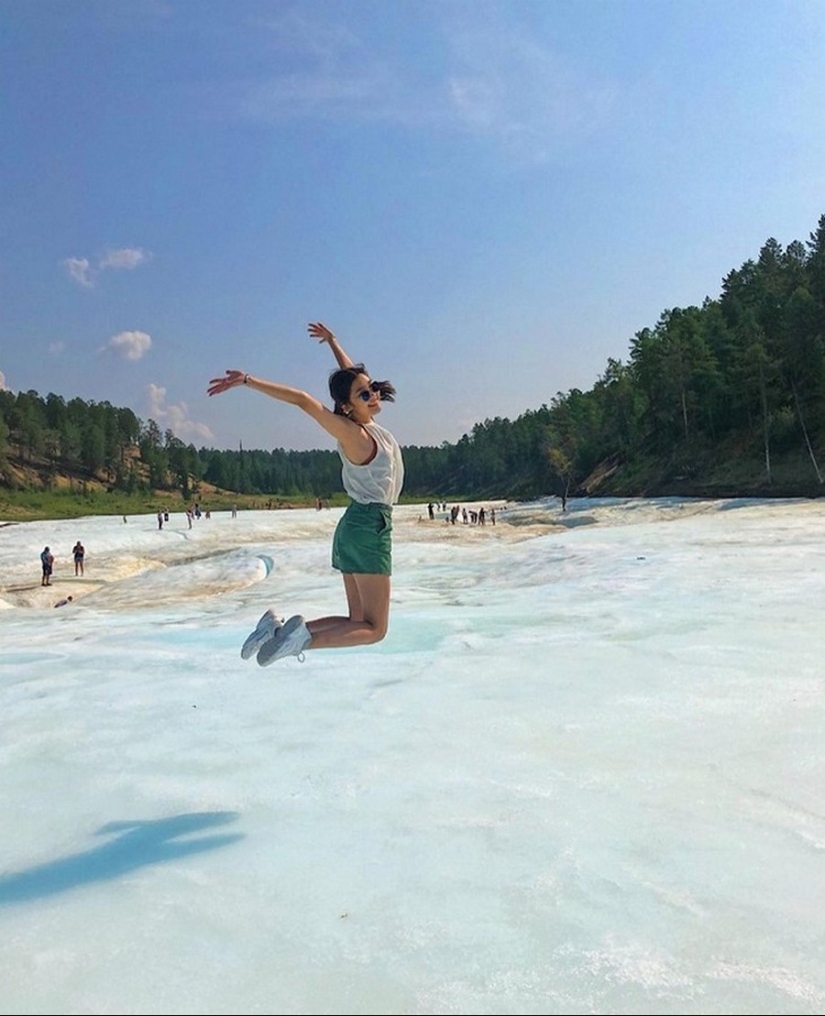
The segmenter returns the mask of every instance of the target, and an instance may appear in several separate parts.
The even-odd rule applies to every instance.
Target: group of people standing
[[[51,551],[49,546],[46,546],[40,555],[42,571],[41,586],[50,586],[54,567],[55,558]],[[71,551],[74,564],[74,570],[75,576],[83,577],[85,570],[85,548],[79,539]]]
[[[478,509],[468,509],[464,506],[453,505],[444,519],[453,524],[457,522],[460,514],[463,524],[485,525],[488,519],[495,526],[496,516],[495,508],[491,508],[488,514],[483,506]],[[435,509],[439,506],[431,502],[428,506],[428,513],[430,521],[435,519]],[[446,503],[442,505],[442,510],[446,511]]]
[[[193,525],[193,521],[202,517],[202,516],[208,519],[212,516],[210,510],[202,511],[198,503],[194,503],[187,508],[185,513],[189,530]],[[170,516],[168,509],[157,511],[157,519],[158,529],[163,529],[164,524],[169,522]],[[232,518],[236,517],[237,513],[237,508],[233,505],[232,512]]]

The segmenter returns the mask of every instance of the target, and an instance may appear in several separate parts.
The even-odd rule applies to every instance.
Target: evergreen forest
[[[825,214],[806,242],[794,241],[784,248],[771,237],[756,256],[724,277],[719,296],[699,305],[663,310],[657,322],[633,335],[626,360],[610,358],[593,388],[554,394],[547,403],[512,420],[497,418],[479,422],[456,443],[432,447],[405,446],[406,499],[528,498],[546,495],[818,495],[824,492],[822,459],[825,454]],[[195,449],[151,419],[144,423],[130,409],[55,395],[1,390],[0,395],[0,486],[19,489],[36,483],[45,489],[67,475],[79,483],[100,482],[110,491],[169,491],[190,500],[204,482],[231,493],[300,499],[329,498],[341,489],[339,457],[333,451]]]

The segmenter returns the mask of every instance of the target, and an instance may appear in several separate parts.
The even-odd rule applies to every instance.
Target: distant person
[[[491,508],[490,513],[490,519],[491,525],[495,525],[496,519],[496,512],[495,508]]]
[[[69,596],[55,603],[54,606],[55,608],[64,606],[73,601],[73,598],[70,594]]]
[[[428,505],[428,515],[430,520],[434,520],[434,505],[431,501]]]
[[[231,511],[231,516],[233,519],[237,517],[237,505],[233,505]]]
[[[50,547],[46,546],[40,555],[42,570],[41,586],[47,586],[51,585],[51,578],[53,571],[54,557],[50,551]]]
[[[161,511],[158,511],[157,514],[158,529],[162,531],[164,521],[163,514]]]
[[[81,542],[78,539],[72,551],[75,571],[75,576],[81,575],[81,578],[84,574],[84,569],[85,549]]]
[[[383,401],[394,401],[395,389],[388,381],[372,381],[363,364],[355,364],[343,350],[333,333],[320,322],[308,325],[309,335],[329,345],[339,367],[329,377],[329,391],[335,406],[332,411],[304,391],[232,370],[209,383],[209,396],[244,386],[302,409],[336,440],[342,464],[342,479],[350,501],[335,530],[332,549],[332,565],[342,573],[348,607],[348,616],[329,616],[307,621],[297,613],[284,623],[270,610],[264,614],[244,644],[240,654],[245,660],[257,653],[257,661],[262,667],[288,655],[303,659],[304,650],[373,644],[385,638],[390,611],[392,506],[398,500],[403,481],[404,469],[400,449],[392,434],[374,422]]]

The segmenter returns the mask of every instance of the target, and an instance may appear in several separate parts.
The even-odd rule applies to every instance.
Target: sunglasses
[[[365,403],[369,401],[373,393],[380,391],[380,384],[374,381],[370,383],[369,389],[366,389],[359,392],[357,397],[361,399]]]

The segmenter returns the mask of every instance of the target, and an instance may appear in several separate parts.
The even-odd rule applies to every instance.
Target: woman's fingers
[[[210,395],[218,394],[241,383],[245,375],[242,371],[234,370],[227,370],[224,377],[214,378],[209,382],[207,393]]]
[[[321,341],[327,341],[333,336],[331,330],[321,322],[314,322],[309,324],[308,328],[309,334]]]

